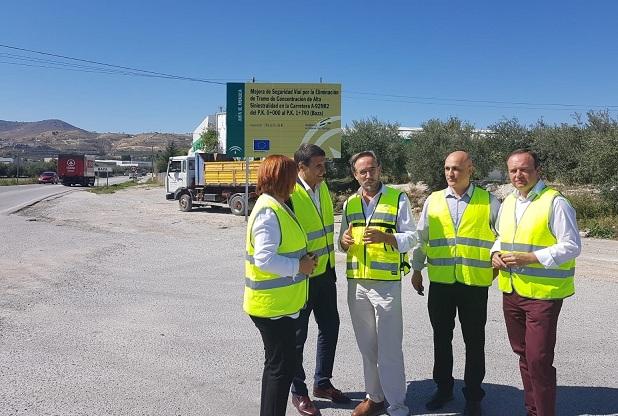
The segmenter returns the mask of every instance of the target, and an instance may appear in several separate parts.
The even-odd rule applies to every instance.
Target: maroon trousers
[[[508,336],[513,351],[520,357],[519,364],[525,395],[525,406],[529,416],[554,416],[556,400],[556,370],[553,365],[556,337],[557,323],[563,300],[538,300],[522,297],[513,291],[513,293],[503,293],[503,308]]]

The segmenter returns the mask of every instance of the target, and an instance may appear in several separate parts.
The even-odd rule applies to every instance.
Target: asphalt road
[[[24,185],[0,186],[0,214],[8,214],[46,199],[55,197],[70,192],[88,189],[87,187],[73,186],[75,187],[67,187],[60,184],[29,184]],[[109,177],[109,185],[125,182],[129,180],[128,176]],[[107,186],[106,178],[102,178],[95,182],[95,186]]]
[[[258,415],[263,351],[259,333],[242,309],[245,219],[230,215],[226,210],[206,209],[188,213],[179,212],[175,202],[165,201],[162,189],[133,188],[110,195],[75,192],[36,205],[16,215],[0,216],[0,368],[0,415]],[[578,263],[576,294],[565,301],[560,320],[555,364],[558,370],[558,414],[562,416],[618,414],[617,344],[618,242],[584,239],[584,251]],[[486,397],[483,403],[484,415],[524,415],[522,390],[516,358],[508,345],[497,289],[491,288],[488,308]],[[426,415],[423,404],[431,394],[432,340],[425,298],[415,294],[406,279],[403,283],[404,347],[408,385],[407,402],[413,415]],[[364,391],[360,354],[355,343],[346,302],[346,281],[343,277],[344,256],[339,253],[337,286],[341,325],[333,383],[359,401]],[[464,404],[461,392],[464,350],[458,326],[454,337],[456,397],[440,414],[460,414]],[[307,373],[313,372],[316,328],[312,322],[305,356]],[[352,408],[316,400],[324,415],[349,415]],[[297,414],[289,404],[288,415]]]

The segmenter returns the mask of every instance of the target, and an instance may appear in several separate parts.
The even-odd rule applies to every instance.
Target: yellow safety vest
[[[318,256],[318,263],[311,277],[324,274],[330,261],[330,267],[334,268],[335,264],[334,243],[334,219],[333,206],[329,191],[325,182],[319,185],[320,205],[320,211],[319,213],[312,199],[300,181],[297,181],[294,191],[290,197],[294,213],[305,231],[308,243],[307,250]]]
[[[306,275],[299,273],[295,276],[282,276],[262,270],[255,265],[252,228],[256,215],[266,209],[271,209],[276,215],[281,232],[281,242],[277,250],[277,254],[282,256],[299,259],[307,253],[307,240],[303,229],[291,212],[277,201],[263,194],[258,198],[250,216],[246,235],[245,286],[243,308],[247,314],[258,317],[271,318],[294,314],[303,308],[306,302],[308,288]]]
[[[407,253],[399,253],[395,247],[382,243],[363,244],[362,240],[366,228],[371,227],[387,233],[395,233],[397,224],[399,200],[401,192],[386,186],[384,192],[380,194],[375,210],[368,225],[363,210],[361,195],[355,194],[348,198],[344,215],[346,216],[348,224],[352,224],[352,233],[355,242],[347,250],[346,276],[350,279],[393,280],[400,280],[402,270],[405,275],[410,269]]]
[[[434,192],[430,197],[427,209],[427,217],[429,233],[429,238],[426,249],[428,265],[428,273],[430,281],[434,282],[451,284],[457,282],[472,286],[490,286],[493,281],[493,271],[490,258],[490,250],[495,240],[495,235],[490,226],[490,193],[479,187],[474,187],[470,201],[465,210],[456,231],[443,190]]]
[[[557,243],[557,239],[553,234],[549,225],[550,214],[552,211],[554,198],[561,194],[556,190],[546,187],[537,195],[526,209],[517,225],[516,220],[516,197],[512,193],[504,200],[499,220],[499,232],[502,252],[521,252],[526,253],[549,247]],[[534,299],[562,299],[572,295],[574,291],[575,260],[571,259],[557,267],[547,268],[538,263],[531,264],[506,270],[500,270],[499,277],[499,289],[510,294],[514,289],[521,296]]]

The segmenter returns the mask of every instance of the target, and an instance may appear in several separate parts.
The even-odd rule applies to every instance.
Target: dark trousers
[[[553,366],[558,317],[562,306],[562,300],[536,300],[523,297],[514,292],[510,294],[504,293],[503,298],[503,310],[509,339],[512,349],[519,357],[519,365],[525,393],[525,406],[529,415],[536,416],[555,416],[556,390],[556,370]]]
[[[308,390],[305,381],[306,377],[303,365],[303,353],[308,331],[309,319],[312,310],[318,327],[318,332],[316,354],[316,365],[313,384],[324,388],[330,386],[338,337],[340,321],[337,306],[336,277],[334,269],[328,267],[324,274],[310,278],[308,300],[305,308],[300,312],[300,316],[297,320],[296,335],[296,372],[291,389],[292,393],[300,395],[308,395]]]
[[[463,392],[466,400],[479,401],[484,397],[485,393],[481,386],[485,373],[485,356],[484,352],[485,338],[485,326],[487,318],[487,304],[488,288],[465,285],[457,282],[453,284],[446,284],[431,282],[429,292],[428,305],[430,321],[433,328],[434,348],[434,359],[433,378],[437,385],[439,391],[446,394],[452,391],[454,380],[452,375],[453,361],[452,341],[456,313],[458,314],[464,340],[466,355],[464,379],[465,385]]]
[[[261,393],[260,416],[280,416],[285,415],[291,382],[295,372],[296,366],[295,341],[296,319],[285,317],[274,320],[266,318],[261,318],[250,316],[260,332],[264,344],[265,356]]]

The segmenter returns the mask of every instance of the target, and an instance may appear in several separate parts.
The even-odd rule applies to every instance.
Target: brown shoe
[[[352,416],[377,416],[385,413],[386,411],[384,401],[377,403],[369,399],[364,399],[354,410],[352,413]]]
[[[315,406],[309,397],[310,396],[304,396],[292,394],[292,403],[301,415],[308,416],[321,416],[320,410],[317,408]]]
[[[314,386],[313,390],[313,394],[315,397],[327,399],[331,400],[334,403],[348,403],[352,400],[339,390],[331,385],[330,386],[323,388],[316,386]]]

